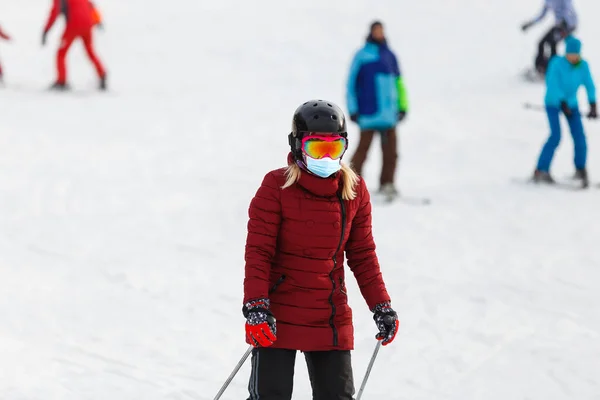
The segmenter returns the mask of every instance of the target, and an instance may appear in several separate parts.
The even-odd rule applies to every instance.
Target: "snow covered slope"
[[[409,90],[412,112],[401,128],[400,189],[408,195],[430,195],[434,203],[428,207],[375,205],[374,230],[385,277],[403,325],[395,343],[381,351],[363,398],[478,400],[600,400],[600,253],[598,249],[600,191],[577,193],[515,185],[510,178],[529,176],[547,132],[545,114],[522,109],[523,101],[542,102],[543,87],[522,82],[517,74],[532,61],[534,46],[545,25],[522,35],[519,24],[536,13],[541,2],[452,0],[406,1],[306,0],[301,2],[173,0],[166,2],[100,0],[107,31],[96,36],[98,51],[109,69],[111,93],[95,94],[93,73],[78,44],[68,59],[75,94],[49,94],[41,90],[53,80],[53,56],[61,30],[57,25],[43,51],[38,44],[49,1],[32,0],[0,3],[1,23],[16,40],[0,44],[8,88],[0,90],[0,394],[1,400],[211,399],[245,350],[240,302],[247,206],[265,172],[284,164],[291,114],[296,106],[309,98],[326,98],[344,105],[344,85],[351,55],[361,45],[372,18],[383,19],[391,46],[398,52]],[[348,280],[356,327],[355,374],[357,389],[375,344],[375,325],[352,279]],[[600,28],[594,24],[600,5],[576,0],[581,16],[583,50],[600,80]],[[590,146],[589,165],[591,177],[600,178],[600,125],[585,121]],[[559,177],[573,173],[571,141],[567,134],[557,155],[554,172]],[[223,398],[245,399],[249,366],[247,362]],[[299,356],[294,399],[308,399],[310,389],[303,361]],[[380,158],[375,144],[366,174],[371,188],[376,186]],[[351,126],[351,152],[358,141],[356,127]]]

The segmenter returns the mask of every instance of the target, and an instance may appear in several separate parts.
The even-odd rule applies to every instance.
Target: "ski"
[[[395,200],[408,204],[415,205],[430,205],[431,203],[431,199],[429,198],[424,197],[402,196],[398,196]]]
[[[31,85],[25,85],[17,83],[0,83],[0,89],[3,90],[24,93],[43,94],[70,97],[88,97],[92,96],[103,97],[115,95],[115,93],[109,89],[103,91],[96,88],[73,87],[63,90],[58,90],[48,87],[42,88]]]
[[[576,191],[589,189],[589,184],[587,187],[583,186],[580,182],[575,181],[575,182],[571,181],[561,180],[557,180],[554,185],[556,185],[561,188],[568,190],[571,190]]]
[[[431,205],[431,199],[426,197],[410,196],[406,196],[399,194],[389,196],[379,193],[372,196],[372,201],[376,203],[385,204],[391,204],[395,202],[398,202],[410,205],[420,206]]]
[[[531,178],[514,178],[511,180],[513,183],[524,184],[534,186],[546,187],[559,189],[571,191],[580,191],[588,189],[588,187],[584,187],[578,181],[566,180],[555,180],[555,183],[536,182]]]

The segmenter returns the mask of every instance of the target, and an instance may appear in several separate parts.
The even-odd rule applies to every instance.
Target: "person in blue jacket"
[[[346,93],[347,99],[347,106],[351,120],[358,124],[361,132],[358,146],[351,160],[351,164],[355,171],[360,175],[375,133],[379,132],[381,136],[383,163],[380,178],[380,191],[390,197],[396,196],[398,192],[395,188],[394,179],[398,156],[397,147],[396,125],[405,118],[408,110],[408,102],[406,90],[396,56],[388,46],[384,33],[382,22],[376,21],[370,25],[370,32],[366,40],[366,44],[354,55],[348,76]]]
[[[585,86],[590,107],[588,118],[597,118],[596,97],[596,91],[594,81],[588,64],[581,56],[581,41],[570,34],[566,39],[566,56],[555,56],[550,59],[546,76],[546,86],[545,105],[550,128],[550,135],[542,149],[533,178],[535,182],[555,183],[549,172],[552,159],[561,139],[560,112],[564,114],[567,119],[574,144],[575,179],[581,180],[582,186],[586,188],[589,184],[586,168],[587,150],[586,139],[578,104],[577,93],[581,85]]]

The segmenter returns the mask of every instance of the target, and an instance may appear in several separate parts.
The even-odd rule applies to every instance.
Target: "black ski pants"
[[[266,348],[255,348],[252,353],[251,364],[251,374],[248,388],[250,396],[247,400],[288,400],[292,399],[294,369],[297,351],[295,350]],[[352,400],[354,393],[353,377],[350,351],[319,351],[319,352],[304,352],[311,384],[313,400]]]
[[[538,72],[545,74],[550,58],[557,54],[557,44],[566,36],[574,31],[574,28],[568,28],[565,23],[561,23],[561,24],[554,26],[547,31],[538,44],[538,51],[535,60],[535,67]],[[550,51],[550,55],[547,55],[547,47]]]

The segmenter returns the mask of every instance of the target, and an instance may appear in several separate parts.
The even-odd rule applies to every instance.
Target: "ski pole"
[[[546,109],[546,107],[544,105],[528,103],[524,103],[523,105],[525,109],[529,109],[535,111],[545,111]],[[592,118],[588,117],[588,120]],[[583,115],[582,116],[583,118]]]
[[[545,111],[545,106],[539,104],[525,103],[524,102],[524,107],[527,109],[538,111]]]
[[[378,340],[378,341],[373,354],[368,365],[368,367],[365,375],[362,382],[360,389],[356,398],[356,400],[360,400],[370,374],[372,368],[378,353],[381,346],[382,341]]]
[[[225,391],[239,370],[245,362],[248,357],[251,353],[254,347],[250,345],[236,366],[215,397],[214,400],[216,400],[220,399],[222,395]]]

